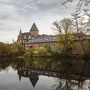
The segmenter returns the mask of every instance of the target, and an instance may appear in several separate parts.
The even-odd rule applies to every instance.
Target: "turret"
[[[31,35],[35,37],[39,35],[39,31],[35,23],[34,22],[30,30]]]
[[[19,80],[21,83],[21,79],[22,75],[21,77],[21,73],[22,72],[18,71]]]
[[[21,28],[18,36],[18,40],[17,41],[21,43],[22,43],[22,33]]]
[[[20,36],[22,33],[21,28],[19,34]]]

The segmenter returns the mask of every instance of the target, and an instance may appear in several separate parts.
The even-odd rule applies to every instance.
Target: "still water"
[[[23,59],[9,58],[0,58],[0,90],[90,90],[90,60],[88,59],[62,59],[40,58],[32,58],[34,59],[27,58]]]

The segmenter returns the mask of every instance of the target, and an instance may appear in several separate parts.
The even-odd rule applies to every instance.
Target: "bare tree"
[[[72,40],[73,36],[72,38],[71,33],[72,28],[71,30],[72,26],[71,28],[72,24],[72,21],[68,18],[64,18],[64,19],[58,22],[59,21],[57,21],[52,24],[56,27],[53,28],[58,32],[58,45],[59,49],[62,49],[60,50],[66,52],[64,53],[69,53],[71,48],[72,48],[72,44],[73,38]]]
[[[72,14],[74,24],[73,24],[75,35],[76,33],[76,37],[78,37],[78,40],[81,45],[81,46],[83,50],[84,54],[88,54],[87,53],[83,44],[83,42],[86,38],[87,28],[87,23],[86,23],[84,18],[81,14],[80,16],[80,13],[76,12]]]
[[[90,10],[88,9],[84,9],[84,12],[87,17],[88,15],[87,27],[87,32],[90,33]]]
[[[77,1],[77,9],[79,10],[83,5],[88,6],[88,5],[90,2],[90,0],[67,0],[61,4],[64,5],[68,3],[68,2],[72,2]]]

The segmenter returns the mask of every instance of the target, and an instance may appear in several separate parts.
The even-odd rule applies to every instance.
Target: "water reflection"
[[[46,58],[32,58],[34,59],[27,58],[23,59],[9,58],[1,58],[0,61],[0,71],[5,70],[6,70],[10,67],[12,67],[13,71],[15,70],[16,71],[19,78],[17,79],[21,82],[22,82],[22,78],[28,78],[26,79],[30,80],[31,84],[32,84],[33,88],[30,89],[29,87],[27,90],[31,89],[29,90],[33,90],[36,86],[36,90],[42,90],[43,85],[45,85],[45,83],[47,83],[47,87],[45,86],[43,89],[48,90],[56,90],[54,89],[59,90],[88,90],[90,89],[89,85],[90,81],[89,78],[90,80],[90,61],[86,59],[87,60],[83,59],[55,59],[57,60],[49,58],[48,59]],[[39,80],[43,81],[41,80],[43,79],[39,79],[43,76],[44,80],[47,78],[44,77],[52,77],[46,80],[48,81],[46,82],[44,83],[40,83]],[[48,85],[51,80],[56,80],[56,82],[53,82],[51,85],[53,84],[53,86],[54,87]],[[40,86],[37,84],[43,84]],[[49,86],[51,88],[47,88]],[[21,90],[19,89],[21,88],[17,89],[17,90]],[[3,90],[5,90],[4,88]],[[7,88],[6,90],[8,90]],[[23,88],[22,90],[24,90]]]

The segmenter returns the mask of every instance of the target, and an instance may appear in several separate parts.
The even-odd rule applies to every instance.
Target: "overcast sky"
[[[16,42],[17,38],[18,35],[21,27],[23,33],[24,32],[29,32],[30,29],[33,23],[35,22],[37,26],[40,31],[40,34],[54,34],[55,32],[51,29],[53,25],[52,24],[54,21],[59,20],[60,20],[66,17],[70,17],[70,14],[75,11],[75,1],[74,3],[70,3],[66,5],[66,7],[61,5],[61,3],[65,0],[0,0],[0,42],[5,42],[7,43],[12,42],[13,38]]]

